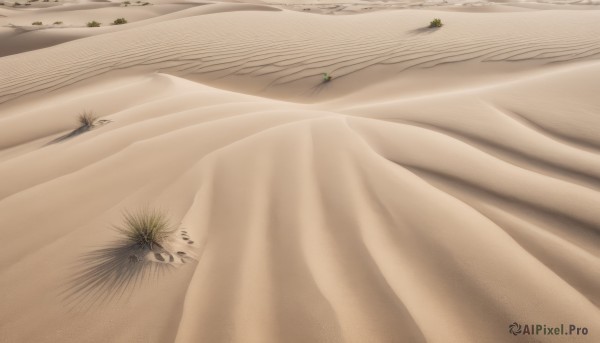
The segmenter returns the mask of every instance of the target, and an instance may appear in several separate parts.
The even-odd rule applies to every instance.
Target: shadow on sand
[[[330,86],[330,83],[333,81],[329,80],[331,81],[323,81],[318,84],[314,86],[308,90],[308,94],[312,97],[313,96],[317,96],[326,88]]]
[[[83,126],[74,130],[69,133],[59,137],[47,143],[46,145],[55,144],[64,141],[82,134],[91,130],[94,127],[88,126]]]
[[[63,293],[65,299],[70,305],[75,305],[79,308],[89,308],[97,304],[119,299],[130,296],[133,291],[148,281],[157,279],[165,273],[174,269],[173,265],[166,263],[159,263],[145,258],[151,251],[125,240],[113,242],[109,247],[97,249],[83,255],[79,263],[74,267],[75,271],[69,280],[66,288]]]
[[[45,144],[48,145],[59,143],[75,137],[112,122],[112,121],[104,119],[102,120],[98,120],[91,124],[85,124],[72,131],[53,140]]]
[[[441,27],[435,27],[425,26],[427,27],[423,27],[407,31],[408,34],[413,35],[418,35],[429,34],[437,32],[440,28]]]

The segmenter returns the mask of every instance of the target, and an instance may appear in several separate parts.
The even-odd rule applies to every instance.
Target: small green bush
[[[87,27],[100,27],[101,25],[102,24],[96,21],[92,21],[87,23]]]
[[[438,18],[434,18],[430,23],[430,28],[438,28],[443,26],[442,20]]]
[[[60,25],[64,23],[61,21],[57,21],[52,24],[54,25]]]
[[[323,73],[322,76],[323,83],[324,82],[328,82],[332,80],[332,76],[327,73]]]
[[[35,21],[37,22],[33,22],[32,25],[42,25],[44,24],[40,21]]]
[[[114,19],[113,25],[117,25],[126,24],[127,22],[128,21],[124,18],[119,18],[115,20]]]

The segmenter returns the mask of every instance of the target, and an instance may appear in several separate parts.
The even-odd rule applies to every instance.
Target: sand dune
[[[566,337],[510,335],[509,323],[573,324],[586,327],[590,334],[567,337],[574,342],[597,342],[600,334],[600,99],[597,94],[600,71],[600,12],[576,10],[489,11],[485,13],[424,10],[382,11],[345,16],[325,16],[286,10],[286,5],[265,1],[249,4],[176,5],[138,18],[129,24],[74,36],[74,40],[42,49],[40,45],[7,48],[25,52],[0,58],[0,276],[0,342],[564,342]],[[186,255],[158,255],[130,270],[111,226],[120,221],[122,211],[149,204],[166,209],[178,229],[171,244]],[[106,122],[73,136],[78,113],[91,110]],[[425,27],[432,17],[442,17],[445,24],[440,30]],[[323,71],[334,76],[330,82],[322,83]]]
[[[600,53],[600,29],[596,12],[582,12],[564,17],[562,12],[549,11],[529,13],[498,13],[482,16],[465,13],[446,13],[447,28],[431,31],[423,25],[429,17],[443,14],[429,11],[400,12],[394,11],[343,17],[313,16],[291,12],[285,13],[286,21],[280,20],[282,13],[267,11],[236,11],[167,21],[121,32],[96,36],[72,42],[67,45],[24,55],[8,56],[3,62],[0,83],[0,103],[37,91],[49,91],[111,71],[135,68],[140,72],[161,71],[220,87],[266,96],[307,101],[321,100],[397,76],[402,71],[460,63],[465,64],[454,73],[462,76],[464,68],[476,68],[471,74],[494,73],[528,70],[558,62],[592,59]],[[330,73],[342,83],[337,87],[319,86],[322,72]],[[65,56],[62,52],[65,48],[78,53]],[[560,21],[561,25],[550,26],[546,23]],[[507,32],[504,28],[509,22],[513,30]],[[40,54],[48,57],[40,60]]]

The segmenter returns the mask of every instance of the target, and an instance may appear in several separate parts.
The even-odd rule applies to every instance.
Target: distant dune
[[[0,280],[0,342],[567,342],[599,342],[600,328],[600,14],[593,3],[418,3],[385,1],[209,3],[158,1],[145,6],[118,2],[34,3],[27,10],[6,1],[0,8]],[[110,228],[120,221],[123,211],[149,205],[165,208],[177,229],[169,246],[173,253],[150,253],[141,265],[116,244],[117,232]],[[511,335],[508,325],[513,324],[578,325],[590,333],[577,336]],[[83,129],[77,121],[82,112],[94,113],[99,121]],[[442,18],[442,28],[428,28],[432,18]],[[108,25],[120,16],[128,19],[126,25]],[[99,28],[85,27],[91,19],[104,23]]]

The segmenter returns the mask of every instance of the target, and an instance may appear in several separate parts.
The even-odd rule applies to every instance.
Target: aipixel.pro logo
[[[561,324],[557,326],[552,326],[544,324],[524,324],[522,325],[516,322],[509,325],[509,333],[516,336],[519,335],[542,335],[546,336],[553,335],[557,336],[562,335],[588,335],[589,331],[587,327],[582,327],[572,324]]]

